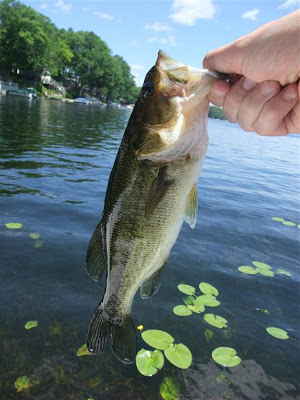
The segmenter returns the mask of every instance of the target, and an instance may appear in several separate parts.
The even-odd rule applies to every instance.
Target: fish
[[[138,98],[127,125],[109,178],[101,220],[96,227],[89,243],[86,256],[86,271],[97,282],[106,270],[107,275],[105,293],[92,318],[87,335],[87,350],[94,355],[102,352],[108,340],[112,337],[112,350],[115,356],[125,364],[133,363],[136,356],[136,331],[131,315],[132,300],[139,288],[142,299],[148,299],[160,289],[164,269],[171,250],[176,241],[184,220],[193,228],[195,227],[198,207],[197,186],[208,144],[207,126],[209,102],[207,96],[213,83],[221,76],[213,71],[194,68],[174,60],[160,50],[155,64],[147,73]]]

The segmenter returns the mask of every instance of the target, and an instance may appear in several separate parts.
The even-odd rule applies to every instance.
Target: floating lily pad
[[[192,311],[184,305],[179,305],[173,308],[174,315],[175,314],[179,316],[188,316],[192,314]]]
[[[211,295],[218,296],[219,294],[218,289],[217,289],[213,286],[207,283],[203,282],[202,281],[199,285],[199,288],[201,292],[205,295]]]
[[[280,217],[272,217],[271,219],[277,222],[282,222],[286,220]]]
[[[258,273],[262,275],[267,276],[274,277],[275,275],[273,271],[261,269],[259,268],[256,269],[257,273]]]
[[[241,272],[247,274],[254,275],[252,274],[257,274],[256,268],[255,270],[253,267],[249,266],[241,266],[237,269]]]
[[[78,357],[83,356],[90,356],[93,354],[89,352],[87,348],[86,344],[85,344],[79,348],[76,354]]]
[[[270,335],[276,338],[284,340],[289,339],[288,333],[284,330],[279,328],[273,327],[269,327],[265,329]]]
[[[39,248],[43,246],[44,245],[44,241],[40,240],[37,240],[35,243],[35,248]]]
[[[221,303],[221,302],[215,299],[216,300],[213,300],[209,302],[206,303],[205,306],[212,307],[216,307],[220,305]]]
[[[205,314],[203,317],[206,322],[215,327],[222,329],[227,327],[227,323],[228,321],[224,318],[220,316],[212,314]]]
[[[160,396],[165,400],[179,400],[180,391],[180,387],[178,383],[174,378],[170,377],[165,377],[160,385]]]
[[[192,361],[192,355],[189,349],[183,344],[170,344],[164,351],[164,353],[166,357],[169,361],[170,362],[177,367],[182,369],[186,369],[191,365]]]
[[[27,329],[28,330],[38,326],[38,321],[29,321],[24,325],[25,329]]]
[[[6,223],[5,225],[7,229],[21,229],[23,226],[23,224],[19,223]]]
[[[40,234],[35,232],[36,233],[30,233],[29,236],[31,239],[39,239],[40,238]]]
[[[137,368],[142,375],[147,376],[151,376],[155,375],[158,371],[158,370],[162,368],[164,364],[164,357],[161,351],[159,350],[150,351],[148,350],[142,349],[137,353],[136,360],[136,364]]]
[[[205,329],[204,334],[204,335],[206,339],[206,340],[208,344],[211,339],[213,335],[213,332],[211,330],[207,329]]]
[[[142,333],[142,337],[145,342],[149,345],[157,349],[163,350],[167,348],[174,340],[174,338],[166,332],[165,332],[161,330],[148,330],[143,332]]]
[[[188,295],[183,297],[183,302],[187,305],[193,305],[195,300],[195,297],[191,296],[192,295]]]
[[[296,223],[295,223],[291,221],[283,221],[282,224],[288,226],[296,226]]]
[[[183,293],[189,295],[193,295],[195,293],[196,289],[192,286],[185,284],[180,284],[176,287]]]
[[[196,306],[201,305],[207,305],[207,303],[210,303],[217,299],[212,295],[200,295],[202,296],[198,296],[194,302],[195,307]]]
[[[253,261],[252,263],[253,265],[261,270],[271,270],[272,268],[271,266],[265,263],[256,261]]]
[[[285,270],[281,269],[277,269],[277,273],[283,275],[289,276],[289,277],[293,275],[289,272]]]
[[[300,230],[300,224],[299,224],[297,226]]]
[[[212,357],[214,361],[223,366],[228,367],[232,367],[236,366],[241,363],[241,358],[236,355],[237,353],[235,349],[227,347],[220,347],[215,349],[212,353]]]
[[[193,312],[197,313],[201,313],[204,312],[205,308],[204,305],[200,304],[196,304],[198,305],[188,305],[187,308]]]

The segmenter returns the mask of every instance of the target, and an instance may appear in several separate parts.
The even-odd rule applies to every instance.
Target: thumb
[[[225,73],[235,73],[240,75],[244,75],[242,68],[243,62],[245,55],[245,51],[243,47],[237,46],[235,42],[226,45],[214,50],[210,51],[205,57],[203,61],[203,67],[207,69]]]

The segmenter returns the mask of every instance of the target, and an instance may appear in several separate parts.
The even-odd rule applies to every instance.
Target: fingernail
[[[268,96],[274,93],[274,87],[270,84],[267,82],[263,82],[262,85],[261,85],[259,90],[262,95],[267,96]]]
[[[222,91],[218,89],[213,87],[213,91],[216,96],[220,97],[220,96],[224,97],[225,95],[226,94]]]
[[[242,86],[245,91],[249,91],[253,89],[257,84],[256,82],[246,77],[245,77],[243,82],[242,85]]]
[[[287,87],[287,88],[283,90],[283,95],[284,99],[288,100],[292,100],[296,98],[297,94],[297,93],[294,87],[292,86],[291,86]]]

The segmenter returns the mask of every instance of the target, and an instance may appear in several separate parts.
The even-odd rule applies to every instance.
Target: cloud
[[[144,66],[139,64],[131,64],[130,66],[132,70],[143,70],[144,68]]]
[[[144,79],[144,73],[141,73],[141,71],[143,71],[145,67],[143,65],[137,64],[131,64],[130,67],[131,67],[131,71],[133,75],[137,86],[142,86]]]
[[[155,22],[151,25],[148,24],[144,26],[145,31],[146,30],[150,30],[155,32],[156,33],[162,32],[166,32],[171,30],[170,26],[166,23],[159,22]]]
[[[115,17],[107,13],[99,11],[94,11],[96,12],[92,13],[101,19],[108,20],[113,20],[114,18]]]
[[[48,4],[47,3],[43,3],[40,5],[40,9],[44,9],[48,8]]]
[[[65,3],[64,0],[58,0],[55,4],[56,7],[59,8],[60,11],[64,13],[69,13],[71,11],[72,5],[71,3]]]
[[[254,21],[257,20],[257,16],[260,12],[260,10],[256,8],[256,9],[249,10],[243,13],[242,16],[243,19],[249,19]]]
[[[172,9],[174,12],[170,14],[170,18],[175,22],[186,25],[191,26],[195,25],[196,21],[199,19],[211,19],[215,16],[216,8],[213,3],[213,0],[175,0],[172,5]]]
[[[167,34],[167,35],[163,37],[155,36],[149,37],[148,41],[149,43],[153,43],[155,42],[159,44],[172,46],[176,46],[176,40],[175,36],[171,34]]]
[[[283,4],[278,7],[278,8],[283,9],[292,8],[296,6],[298,7],[299,5],[299,0],[286,0]]]
[[[138,41],[136,39],[132,40],[129,44],[130,46],[135,47],[138,45]]]

